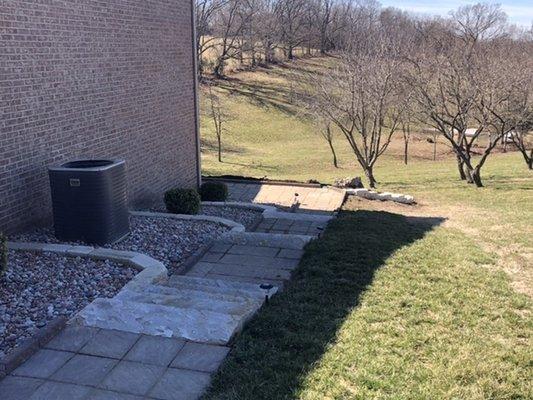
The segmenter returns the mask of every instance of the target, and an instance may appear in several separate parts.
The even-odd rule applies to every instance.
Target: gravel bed
[[[237,207],[227,206],[203,206],[201,213],[205,215],[220,217],[228,219],[234,221],[243,225],[248,229],[253,227],[261,221],[262,217],[262,211],[258,211],[249,209],[245,209]]]
[[[131,217],[131,232],[126,238],[119,242],[105,247],[120,250],[134,251],[146,254],[162,262],[169,269],[169,274],[173,274],[185,262],[187,258],[203,246],[227,232],[229,228],[219,224],[210,222],[181,220],[163,218]],[[52,228],[37,229],[30,233],[17,236],[11,240],[18,241],[32,241],[52,243],[61,243],[54,237]]]
[[[231,206],[202,206],[200,214],[203,215],[219,217],[231,220],[243,225],[247,229],[251,228],[258,224],[262,218],[262,211],[254,210]],[[164,213],[168,212],[164,206],[156,206],[148,211]]]
[[[106,261],[97,261],[84,258],[67,257],[52,253],[36,253],[10,250],[7,270],[0,280],[0,357],[11,352],[14,348],[33,335],[40,328],[59,316],[71,317],[96,298],[101,297],[112,297],[129,281],[138,273],[135,269]]]

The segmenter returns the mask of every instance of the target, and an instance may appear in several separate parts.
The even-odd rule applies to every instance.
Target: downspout
[[[198,90],[199,86],[198,77],[198,73],[196,41],[196,30],[195,7],[195,0],[190,0],[191,7],[192,51],[193,75],[194,104],[195,124],[195,130],[196,150],[197,186],[199,188],[202,182],[201,167],[201,153],[200,130],[199,101]]]

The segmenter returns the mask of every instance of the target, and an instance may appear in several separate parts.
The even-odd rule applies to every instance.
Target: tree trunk
[[[373,172],[373,167],[366,167],[365,170],[365,176],[366,174],[368,181],[369,179],[369,184],[370,188],[376,188],[376,184],[377,182],[375,179]]]
[[[473,170],[469,171],[469,175],[470,175],[472,182],[470,183],[474,183],[478,188],[483,187],[482,181],[481,178],[480,169],[478,168],[474,168]]]
[[[223,78],[224,74],[224,60],[218,60],[218,61],[214,69],[214,73],[217,78]]]
[[[294,58],[294,50],[292,46],[292,45],[288,47],[287,58],[289,60],[293,60]]]
[[[221,139],[221,135],[217,135],[218,149],[218,161],[221,162],[222,162],[222,156]]]
[[[467,175],[465,172],[464,163],[459,156],[457,156],[458,172],[459,170],[460,179],[463,180],[467,180]]]
[[[409,139],[406,137],[404,137],[404,164],[407,165],[408,165],[408,151]]]
[[[519,149],[522,154],[525,161],[528,166],[528,169],[531,170],[533,169],[532,167],[533,157],[533,151],[532,149],[529,153],[529,156],[527,150],[523,149],[524,148],[519,148]]]
[[[328,141],[328,143],[330,147],[332,153],[333,159],[333,164],[335,168],[339,168],[338,163],[338,161],[335,149],[332,141]]]

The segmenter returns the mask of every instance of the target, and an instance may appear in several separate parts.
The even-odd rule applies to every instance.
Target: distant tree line
[[[378,8],[376,2],[368,1],[363,2],[354,0],[196,0],[196,14],[198,65],[200,77],[205,73],[207,63],[217,77],[223,77],[229,60],[247,61],[247,65],[253,67],[258,65],[293,59],[297,48],[303,49],[306,54],[318,53],[323,54],[344,49],[348,46],[355,31],[362,32],[367,22],[371,20]]]
[[[508,25],[505,14],[498,5],[480,4],[464,6],[451,13],[448,18],[419,18],[393,8],[383,9],[371,2],[355,8],[360,10],[358,23],[344,33],[344,39],[335,43],[336,65],[322,74],[310,74],[303,83],[301,105],[324,126],[331,122],[346,140],[367,177],[371,187],[376,187],[374,167],[379,158],[387,149],[395,132],[403,132],[407,150],[411,127],[415,125],[429,127],[446,140],[455,153],[460,178],[479,187],[483,186],[481,171],[497,144],[512,142],[522,154],[530,170],[532,152],[529,131],[533,124],[533,32]]]

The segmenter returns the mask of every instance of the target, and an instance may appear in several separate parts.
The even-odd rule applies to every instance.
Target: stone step
[[[166,306],[180,308],[192,308],[202,310],[208,310],[220,313],[232,314],[245,317],[254,313],[262,305],[264,301],[256,298],[239,298],[235,297],[231,300],[219,298],[224,296],[214,296],[207,293],[203,293],[199,292],[192,296],[191,293],[168,294],[132,291],[133,290],[123,290],[114,298],[118,300],[142,303],[147,303]]]
[[[238,295],[233,291],[215,291],[211,290],[209,285],[198,286],[196,289],[190,289],[182,287],[180,289],[170,286],[166,286],[162,284],[147,284],[149,285],[138,286],[126,289],[140,293],[150,293],[189,299],[191,300],[198,299],[202,300],[207,299],[214,301],[239,302],[256,301],[262,301],[265,297],[264,293],[260,296],[256,296],[255,293],[251,294],[245,292]]]
[[[208,291],[214,294],[215,293],[240,297],[251,297],[261,299],[265,299],[266,297],[270,297],[276,293],[277,287],[262,289],[260,284],[255,284],[235,281],[235,282],[225,280],[195,277],[191,276],[173,275],[169,279],[165,285],[180,290],[193,290]]]
[[[301,250],[315,237],[307,235],[285,234],[264,233],[252,232],[230,232],[217,240],[216,243],[221,244],[234,244],[247,246],[270,247],[295,250]]]
[[[98,298],[75,316],[75,322],[84,326],[95,327],[103,329],[111,329],[148,335],[178,338],[197,342],[222,345],[228,344],[233,337],[241,330],[249,315],[245,316],[217,312],[192,308],[185,308],[111,299]]]

